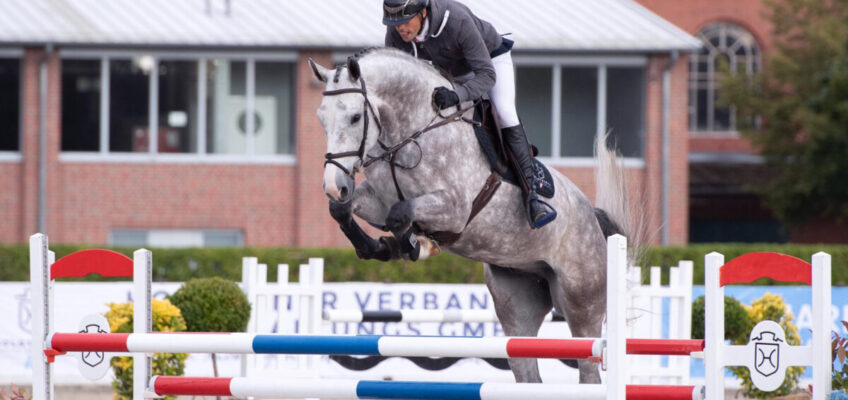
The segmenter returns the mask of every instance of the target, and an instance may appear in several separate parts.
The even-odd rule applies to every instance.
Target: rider
[[[525,206],[531,227],[538,228],[553,220],[556,215],[554,210],[543,205],[536,195],[535,173],[527,137],[517,115],[515,104],[515,81],[511,50],[514,41],[501,37],[491,24],[476,17],[467,6],[452,0],[384,0],[383,7],[384,13],[383,24],[387,26],[385,45],[407,51],[419,58],[427,60],[460,80],[473,74],[466,82],[456,84],[454,90],[444,87],[434,89],[432,101],[441,110],[463,102],[477,99],[487,92],[497,111],[503,137],[515,157],[523,175],[526,191]]]

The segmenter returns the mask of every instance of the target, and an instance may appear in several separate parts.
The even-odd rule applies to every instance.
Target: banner
[[[251,361],[255,371],[303,370],[304,358],[311,357],[315,364],[311,371],[325,377],[372,379],[400,379],[496,381],[512,381],[512,374],[507,369],[504,360],[497,361],[476,359],[446,360],[371,359],[364,357],[288,356],[260,355]],[[407,309],[489,309],[494,306],[485,285],[463,284],[391,284],[369,283],[326,283],[322,288],[323,309],[345,309],[356,308],[372,310]],[[0,384],[26,384],[31,382],[30,325],[30,286],[28,282],[0,282],[0,317],[4,322],[0,328]],[[92,283],[80,282],[56,282],[54,289],[54,328],[58,331],[73,331],[85,315],[92,313],[106,313],[110,302],[126,302],[131,300],[131,282]],[[336,334],[468,336],[500,336],[504,334],[497,322],[469,323],[399,323],[324,323],[321,333]],[[749,304],[767,292],[782,295],[794,316],[804,342],[809,340],[811,315],[809,287],[782,286],[776,287],[728,286],[725,294],[735,297],[744,304]],[[297,298],[275,298],[268,301],[266,306],[273,316],[260,318],[260,333],[295,333],[299,331]],[[557,360],[539,360],[543,379],[552,382],[577,382],[577,371]],[[57,357],[54,372],[56,384],[85,384],[72,357]],[[832,329],[844,335],[845,330],[839,321],[848,319],[848,288],[833,288]],[[208,354],[192,354],[186,363],[186,375],[212,376],[211,358]],[[241,355],[218,355],[220,376],[238,376],[241,370]],[[539,335],[545,337],[570,337],[566,323],[545,323]],[[163,298],[177,290],[181,283],[153,283],[153,296]],[[692,378],[703,378],[703,365],[699,359],[691,362]],[[693,287],[693,298],[703,295],[703,286]],[[108,384],[110,374],[99,383]],[[261,301],[258,307],[266,307]]]

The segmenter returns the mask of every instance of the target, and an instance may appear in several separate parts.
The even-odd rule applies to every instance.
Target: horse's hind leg
[[[511,336],[536,336],[546,315],[551,309],[552,305],[547,281],[535,275],[495,265],[485,264],[485,280],[493,299],[496,313],[506,335]],[[514,374],[516,382],[527,382],[536,383],[541,382],[537,359],[517,358],[508,360],[510,367]]]
[[[571,263],[562,269],[570,273],[558,273],[550,280],[550,293],[558,311],[563,313],[573,337],[583,337],[596,338],[600,337],[606,307],[605,272],[602,267],[600,271],[587,271],[586,268],[595,264]],[[578,360],[580,383],[601,383],[598,364],[585,360]]]

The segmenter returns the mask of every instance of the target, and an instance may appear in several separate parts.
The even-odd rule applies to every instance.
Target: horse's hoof
[[[424,236],[419,236],[418,239],[420,246],[420,250],[418,259],[423,260],[440,254],[440,248],[437,243]]]

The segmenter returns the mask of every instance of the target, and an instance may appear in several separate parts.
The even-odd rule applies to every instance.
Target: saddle
[[[487,99],[481,99],[475,106],[473,118],[475,134],[482,150],[490,164],[491,169],[500,176],[502,180],[517,186],[521,186],[519,179],[520,169],[512,153],[504,143],[499,125],[495,116],[496,112],[493,104]],[[548,169],[538,160],[534,158],[533,163],[535,171],[536,193],[547,198],[552,198],[556,192],[552,177]],[[531,154],[536,157],[539,149],[531,145]]]

